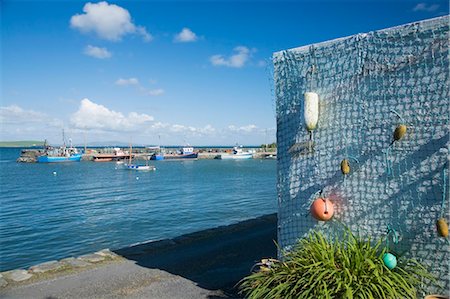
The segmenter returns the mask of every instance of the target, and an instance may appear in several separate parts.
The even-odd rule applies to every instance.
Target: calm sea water
[[[54,164],[26,164],[14,162],[20,153],[20,149],[0,149],[0,271],[30,266],[41,262],[89,253],[105,248],[116,249],[135,243],[172,237],[204,229],[233,223],[266,214],[276,212],[276,160],[223,161],[219,160],[175,161],[154,161],[157,171],[140,173],[119,168],[115,163],[99,163],[89,162]]]

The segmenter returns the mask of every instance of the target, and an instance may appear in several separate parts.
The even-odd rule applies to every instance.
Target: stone
[[[7,286],[8,283],[7,282],[4,278],[0,277],[0,288]]]
[[[50,271],[54,271],[58,270],[64,266],[61,262],[55,261],[51,261],[43,263],[30,267],[29,270],[34,273],[44,273]]]
[[[95,263],[100,262],[105,260],[105,257],[101,255],[97,254],[93,253],[95,254],[87,254],[79,257],[78,259],[92,263]]]
[[[17,282],[23,281],[28,279],[34,276],[27,271],[22,269],[17,269],[19,270],[14,270],[3,273],[4,277],[10,280]]]
[[[72,258],[67,258],[60,261],[72,267],[78,268],[85,267],[90,265],[90,263],[82,260],[71,257]]]
[[[108,249],[103,249],[103,250],[96,252],[95,253],[95,254],[105,257],[115,258],[119,256],[113,252],[112,252]]]

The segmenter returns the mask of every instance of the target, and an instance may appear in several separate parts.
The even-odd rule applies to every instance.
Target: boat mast
[[[88,152],[87,151],[86,138],[86,132],[84,132],[84,153]]]
[[[64,149],[66,147],[65,140],[65,136],[64,129],[62,129],[62,132],[63,144]]]
[[[132,159],[132,145],[130,141],[130,150],[129,161],[129,165],[131,165]]]

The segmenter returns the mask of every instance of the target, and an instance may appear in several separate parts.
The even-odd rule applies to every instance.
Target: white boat
[[[220,159],[249,159],[253,158],[253,154],[248,152],[244,152],[242,149],[242,146],[238,147],[239,146],[235,146],[234,148],[233,146],[233,152],[230,154],[221,154],[217,157]]]
[[[156,167],[155,167],[151,165],[136,165],[132,164],[130,165],[126,165],[127,169],[131,170],[144,171],[156,170]]]
[[[138,171],[147,171],[156,170],[156,167],[152,165],[148,165],[149,156],[146,160],[146,165],[142,165],[132,164],[132,147],[130,143],[129,163],[127,164],[125,164],[125,169],[133,170]]]

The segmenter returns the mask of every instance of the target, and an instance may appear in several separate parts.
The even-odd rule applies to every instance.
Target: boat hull
[[[156,154],[152,155],[150,159],[153,160],[157,161],[164,160],[164,155],[159,154]]]
[[[113,158],[100,158],[96,157],[92,160],[95,162],[109,162],[113,161]]]
[[[222,154],[218,156],[219,159],[228,160],[237,160],[250,159],[254,156],[253,155],[249,153],[250,154]]]
[[[149,171],[157,169],[154,166],[150,165],[126,165],[127,169],[131,170],[140,171]]]
[[[125,155],[107,154],[98,154],[93,156],[93,160],[102,160],[111,159],[108,161],[124,159],[128,157],[129,157],[129,155]]]
[[[191,154],[177,155],[164,155],[164,159],[168,160],[185,159],[197,159],[198,157],[198,153],[189,153]]]
[[[38,156],[37,158],[37,162],[40,163],[51,163],[70,162],[78,162],[81,160],[82,156],[82,154],[78,154],[67,157],[63,156],[64,157],[56,156]]]

